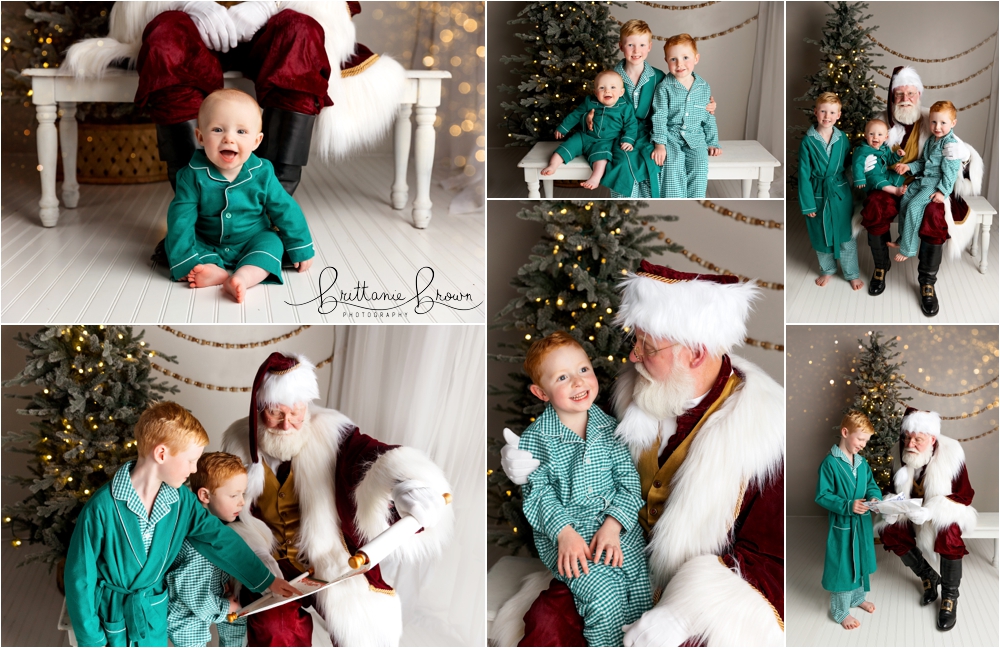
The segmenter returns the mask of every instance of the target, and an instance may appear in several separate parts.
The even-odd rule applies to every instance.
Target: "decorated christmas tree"
[[[596,74],[603,69],[614,67],[618,58],[619,26],[610,13],[611,5],[624,6],[618,2],[531,2],[509,24],[528,25],[527,31],[515,35],[525,42],[525,54],[501,56],[502,63],[517,65],[510,71],[522,79],[518,86],[500,85],[500,92],[514,96],[515,100],[501,104],[511,146],[530,146],[540,139],[552,139],[557,126],[593,88],[592,84]]]
[[[842,101],[842,115],[836,126],[848,136],[852,145],[862,141],[866,122],[884,108],[884,103],[877,95],[877,87],[872,75],[875,70],[883,70],[884,66],[874,66],[871,56],[882,56],[874,50],[874,45],[867,35],[878,27],[862,27],[861,23],[872,17],[861,13],[869,6],[865,3],[829,3],[834,12],[828,15],[821,42],[806,37],[805,41],[820,47],[819,71],[807,77],[810,87],[806,94],[794,100],[809,103],[801,108],[811,123],[815,98],[824,92],[834,92]],[[796,127],[801,133],[806,128]]]
[[[883,341],[881,331],[872,331],[867,342],[859,340],[862,352],[859,358],[852,361],[851,373],[844,377],[856,388],[856,395],[848,410],[856,410],[866,414],[876,430],[861,454],[868,460],[877,483],[884,493],[889,490],[893,455],[899,436],[905,407],[902,403],[911,399],[900,394],[900,387],[906,387],[899,380],[904,362],[894,362],[900,352],[895,351],[896,339],[891,337]]]
[[[20,502],[3,508],[3,522],[11,527],[15,548],[24,542],[44,544],[44,550],[29,555],[21,564],[37,561],[53,563],[65,557],[75,522],[84,504],[98,488],[109,480],[121,465],[137,456],[132,432],[141,412],[165,393],[176,393],[178,388],[155,382],[150,376],[152,355],[174,362],[172,357],[159,355],[142,341],[143,333],[134,335],[130,326],[96,326],[59,326],[45,328],[30,336],[18,335],[18,344],[29,352],[24,369],[14,378],[3,383],[5,387],[36,385],[40,391],[21,397],[31,402],[17,413],[38,417],[31,430],[8,432],[3,437],[3,449],[30,455],[28,464],[33,477],[13,476],[6,479],[29,490],[31,494]]]
[[[516,344],[500,345],[510,352],[492,357],[515,366],[503,388],[491,388],[491,395],[506,395],[508,404],[498,409],[509,414],[508,425],[516,432],[522,432],[544,408],[544,404],[528,392],[530,380],[520,369],[532,341],[559,330],[566,330],[579,341],[592,361],[600,386],[599,406],[610,413],[611,387],[615,376],[627,361],[632,341],[612,324],[621,301],[615,286],[626,273],[636,269],[643,258],[669,251],[679,252],[682,245],[659,243],[666,236],[651,223],[677,219],[673,216],[639,216],[646,203],[635,201],[594,202],[588,201],[541,201],[518,213],[519,218],[544,224],[545,234],[511,283],[521,294],[503,309],[497,319],[504,329],[518,331],[522,339]],[[530,526],[523,517],[520,488],[509,481],[500,469],[489,471],[491,508],[495,522],[506,525],[511,529],[493,534],[493,541],[516,551],[523,546],[534,552]]]

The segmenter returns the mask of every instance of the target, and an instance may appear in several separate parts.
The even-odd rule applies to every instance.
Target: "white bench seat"
[[[988,253],[990,241],[990,231],[994,216],[998,212],[984,196],[973,196],[965,199],[972,212],[969,217],[973,221],[967,225],[980,228],[980,235],[973,237],[969,252],[977,262],[977,267],[982,274],[986,274],[988,267]],[[994,527],[996,529],[996,513],[993,513]]]
[[[744,198],[750,198],[754,181],[756,181],[756,198],[769,198],[769,190],[774,177],[775,169],[781,165],[759,142],[750,140],[719,141],[724,154],[716,157],[709,157],[708,180],[742,180],[742,193]],[[547,199],[552,198],[554,180],[586,180],[592,173],[591,167],[581,155],[560,166],[553,175],[542,176],[540,172],[546,167],[559,142],[552,141],[536,143],[518,164],[523,170],[529,198],[541,198],[539,187],[541,182]]]
[[[998,552],[1000,552],[1000,513],[996,512],[979,512],[976,528],[968,533],[963,534],[963,539],[968,539],[985,538],[994,540],[994,552],[992,563],[995,567],[997,563]]]

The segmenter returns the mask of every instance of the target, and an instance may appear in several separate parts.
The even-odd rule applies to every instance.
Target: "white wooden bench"
[[[39,204],[41,223],[47,227],[56,226],[59,218],[59,200],[56,195],[56,174],[57,150],[61,144],[64,174],[62,190],[63,204],[68,208],[75,208],[79,199],[79,186],[76,180],[77,140],[76,104],[80,102],[133,102],[138,83],[138,75],[135,71],[109,70],[102,79],[78,79],[64,69],[29,69],[21,72],[32,79],[32,98],[39,124],[36,135],[42,194]],[[426,228],[431,218],[430,184],[435,145],[435,115],[441,100],[441,81],[451,77],[451,72],[434,70],[406,70],[407,84],[394,126],[394,181],[391,188],[391,203],[394,209],[403,210],[408,200],[407,169],[412,136],[415,140],[414,159],[416,186],[412,215],[414,227]],[[252,84],[237,71],[224,74],[226,87],[245,85],[252,91]],[[416,134],[414,138],[410,120],[415,105]],[[54,124],[59,116],[58,132]]]
[[[742,180],[742,197],[751,198],[752,183],[756,181],[756,198],[769,198],[769,189],[774,177],[775,169],[781,165],[759,142],[750,140],[719,141],[724,154],[717,157],[709,157],[708,180]],[[553,198],[553,180],[586,180],[592,173],[591,167],[581,155],[561,166],[551,175],[543,177],[540,172],[547,164],[560,142],[537,142],[518,164],[523,170],[529,198],[540,198],[539,183],[543,185],[546,198]]]
[[[978,512],[978,518],[977,525],[975,529],[967,534],[963,534],[963,539],[988,538],[994,540],[994,552],[992,562],[993,566],[997,566],[998,551],[1000,553],[1000,513],[994,512]]]
[[[990,241],[990,231],[994,216],[997,212],[984,196],[974,196],[965,200],[972,211],[970,215],[972,222],[967,225],[980,228],[980,236],[974,236],[969,250],[974,259],[978,261],[977,265],[980,272],[986,274],[988,267],[988,253]]]

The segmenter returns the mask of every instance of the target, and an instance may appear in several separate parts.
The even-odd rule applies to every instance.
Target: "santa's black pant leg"
[[[937,588],[942,579],[934,570],[926,560],[918,548],[914,548],[901,556],[903,563],[908,567],[922,580],[923,592],[921,600],[921,605],[926,605],[938,598],[938,593]]]
[[[888,243],[891,235],[887,232],[878,236],[868,233],[868,242],[873,257],[874,271],[870,281],[868,291],[870,295],[875,296],[880,295],[885,289],[885,275],[891,267],[891,260],[889,252]]]
[[[957,602],[962,572],[962,559],[954,560],[941,557],[941,580],[942,584],[941,593],[942,599],[938,617],[937,626],[939,630],[948,631],[955,626],[957,619]]]

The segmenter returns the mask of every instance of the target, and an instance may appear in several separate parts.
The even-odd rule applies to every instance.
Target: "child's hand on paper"
[[[276,578],[268,589],[273,593],[285,597],[301,595],[303,593],[295,588],[287,581],[280,578]]]
[[[294,266],[298,271],[300,273],[306,272],[311,266],[313,262],[313,259],[309,259],[307,260],[295,263]]]
[[[586,562],[593,557],[587,544],[571,525],[566,525],[558,535],[558,568],[559,574],[565,577],[579,577],[581,565],[583,574],[589,574],[589,569]]]
[[[853,512],[857,514],[863,514],[869,511],[864,500],[858,499],[853,501]]]
[[[595,564],[600,564],[602,552],[605,556],[604,564],[616,567],[622,567],[623,557],[620,545],[620,534],[622,527],[621,523],[609,514],[600,528],[593,537],[589,546]]]

